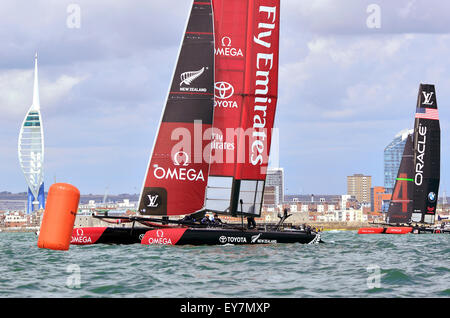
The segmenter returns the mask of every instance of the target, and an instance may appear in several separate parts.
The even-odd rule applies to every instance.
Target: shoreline
[[[34,227],[32,228],[0,228],[0,234],[3,233],[22,233],[31,232],[35,232],[39,230],[39,227]]]

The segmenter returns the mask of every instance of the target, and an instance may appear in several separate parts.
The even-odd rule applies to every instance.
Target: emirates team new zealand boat
[[[194,0],[180,48],[177,62],[149,162],[138,206],[139,215],[127,217],[94,216],[109,222],[132,222],[133,226],[127,228],[109,227],[74,228],[71,244],[117,243],[166,244],[174,245],[189,244],[207,244],[320,243],[320,235],[313,231],[286,227],[282,224],[287,217],[287,213],[273,226],[248,229],[243,224],[201,224],[192,220],[195,216],[213,213],[250,218],[260,216],[277,98],[278,78],[280,0],[221,0],[199,1]],[[181,215],[194,217],[180,220]]]
[[[434,85],[426,84],[421,84],[419,89],[413,134],[407,137],[401,162],[386,219],[386,227],[360,228],[358,234],[401,234],[412,233],[416,234],[429,233],[450,233],[450,229],[434,226],[440,179],[440,129],[435,90]]]

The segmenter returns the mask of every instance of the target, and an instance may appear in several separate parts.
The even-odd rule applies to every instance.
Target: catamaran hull
[[[377,228],[361,228],[358,230],[358,234],[409,234],[407,233],[416,234],[450,234],[450,230],[446,229],[421,228],[419,227],[381,227]]]
[[[320,235],[316,233],[311,233],[300,231],[272,231],[242,230],[236,229],[230,230],[210,228],[203,229],[189,228],[175,228],[173,229],[156,229],[148,231],[142,240],[140,244],[151,245],[224,245],[231,244],[235,245],[256,244],[300,243],[305,244],[312,244],[321,242]]]
[[[448,229],[444,229],[420,228],[416,228],[410,233],[417,234],[450,234],[450,230]]]
[[[123,228],[115,227],[87,227],[83,228],[74,228],[72,233],[71,244],[74,245],[108,244],[133,244],[140,243],[146,232],[148,232],[150,228],[146,227]]]
[[[313,244],[322,242],[319,234],[313,232],[295,231],[267,231],[247,230],[223,229],[207,228],[203,229],[182,227],[170,228],[144,228],[142,227],[128,228],[100,227],[92,228],[77,228],[73,230],[71,244],[76,245],[107,244],[131,244],[140,243],[144,245],[222,245],[267,244],[290,243]]]

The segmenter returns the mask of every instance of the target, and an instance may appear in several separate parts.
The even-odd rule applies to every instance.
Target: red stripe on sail
[[[191,32],[186,32],[186,34],[204,34],[211,35],[215,33],[207,32],[199,32],[189,31]]]
[[[189,94],[193,95],[191,94],[196,95],[207,95],[212,96],[215,94],[210,93],[194,92],[170,92],[170,94]]]

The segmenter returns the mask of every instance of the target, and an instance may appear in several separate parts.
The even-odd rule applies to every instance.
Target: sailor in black
[[[214,213],[213,222],[214,224],[218,225],[223,223],[221,219],[219,218],[217,212],[215,215]]]
[[[191,215],[187,215],[180,221],[187,223],[195,223],[196,221],[196,219]]]
[[[249,216],[248,218],[247,216],[248,228],[249,229],[251,229],[256,227],[256,223],[254,218],[253,216]]]

